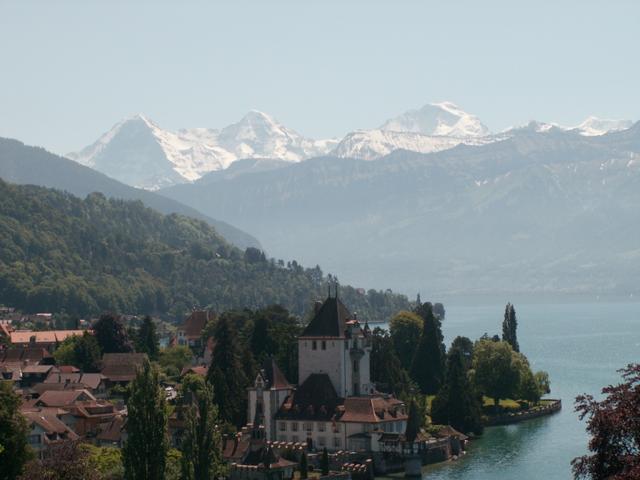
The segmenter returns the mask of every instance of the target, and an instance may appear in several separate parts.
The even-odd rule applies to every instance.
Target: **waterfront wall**
[[[552,402],[545,405],[541,405],[524,411],[503,414],[489,417],[486,423],[487,426],[494,426],[512,424],[556,413],[562,409],[562,402],[559,398],[554,400],[549,400]]]

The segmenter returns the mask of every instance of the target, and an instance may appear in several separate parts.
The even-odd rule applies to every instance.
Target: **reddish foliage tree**
[[[624,380],[620,385],[606,387],[601,391],[606,397],[598,402],[592,395],[577,396],[575,409],[580,415],[580,420],[587,418],[587,431],[592,435],[588,446],[592,454],[576,458],[572,462],[573,472],[576,479],[600,479],[627,480],[640,478],[640,364],[631,364],[620,371]]]
[[[99,480],[102,478],[95,466],[91,464],[88,451],[82,448],[80,442],[68,440],[57,444],[51,445],[45,452],[42,460],[34,460],[27,464],[23,474],[18,478],[21,480]]]

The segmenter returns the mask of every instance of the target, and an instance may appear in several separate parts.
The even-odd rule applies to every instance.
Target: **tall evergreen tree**
[[[248,384],[245,374],[245,370],[242,364],[242,351],[239,346],[236,334],[227,317],[222,315],[216,325],[214,335],[215,345],[210,366],[207,373],[207,380],[213,387],[215,404],[218,406],[220,418],[238,427],[244,425],[246,420],[246,388]]]
[[[105,314],[100,317],[93,327],[94,333],[103,354],[106,353],[127,353],[133,351],[126,329],[119,316],[112,314]]]
[[[421,313],[424,317],[424,328],[414,355],[411,366],[411,377],[418,385],[423,393],[431,395],[437,393],[443,381],[445,373],[445,349],[440,321],[434,316],[429,303],[422,304]]]
[[[299,466],[300,472],[300,479],[302,480],[306,480],[308,477],[308,469],[309,471],[308,462],[306,451],[303,451],[300,462]]]
[[[151,317],[146,315],[141,326],[137,333],[136,340],[136,350],[141,353],[146,353],[151,360],[157,360],[159,353],[159,341],[155,325]]]
[[[405,437],[407,441],[412,442],[416,439],[420,431],[421,425],[422,424],[420,410],[416,402],[415,398],[412,398],[409,405],[409,410],[406,428],[405,433]]]
[[[136,377],[131,384],[131,393],[127,406],[128,410],[127,429],[128,437],[122,451],[126,480],[163,480],[165,475],[166,457],[169,448],[167,430],[167,413],[165,393],[160,386],[157,369],[151,365],[149,361],[145,360]]]
[[[396,353],[392,339],[387,331],[377,327],[372,331],[372,349],[370,357],[371,380],[380,388],[384,391],[392,393],[401,398],[407,398],[413,388],[413,383],[407,372],[402,366]]]
[[[472,432],[479,434],[482,430],[482,424],[481,417],[482,413],[480,399],[468,377],[468,372],[466,366],[466,360],[461,349],[457,348],[451,350],[448,355],[446,381],[432,402],[431,415],[433,423],[449,425],[458,430],[465,433]]]
[[[20,412],[21,399],[20,396],[14,393],[10,382],[0,381],[0,443],[3,447],[0,450],[0,480],[13,480],[19,476],[25,464],[31,457],[31,452],[27,443],[28,428],[25,419]]]
[[[219,430],[217,424],[217,409],[213,403],[213,392],[209,384],[205,384],[202,388],[194,393],[196,400],[188,409],[185,433],[182,445],[182,455],[181,460],[182,480],[211,480],[217,477],[220,472],[222,464],[221,443]]]
[[[322,455],[320,461],[320,467],[321,473],[324,477],[325,476],[329,475],[330,467],[328,452],[326,448],[326,447],[322,450]]]
[[[468,337],[458,336],[453,341],[450,348],[449,353],[450,353],[454,350],[459,350],[463,357],[465,365],[465,369],[468,370],[471,368],[473,359],[473,352],[474,344]]]
[[[516,314],[514,306],[510,303],[508,303],[505,308],[504,318],[502,326],[502,340],[509,343],[515,352],[519,352],[519,345],[517,339],[517,323]]]

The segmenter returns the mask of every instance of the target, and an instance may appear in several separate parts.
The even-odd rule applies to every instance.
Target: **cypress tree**
[[[185,434],[182,444],[181,470],[183,480],[210,480],[215,478],[220,471],[222,463],[221,444],[219,431],[217,425],[217,409],[213,403],[213,392],[210,385],[206,384],[203,388],[195,392],[196,403],[188,408]]]
[[[0,381],[0,443],[2,448],[0,450],[0,479],[6,479],[11,480],[17,478],[21,472],[25,464],[31,457],[31,451],[27,443],[28,428],[25,419],[19,410],[21,404],[21,400],[20,396],[13,392],[10,382]]]
[[[301,457],[300,464],[299,469],[300,467],[300,479],[304,480],[308,478],[308,461],[307,457],[306,452],[303,452]]]
[[[151,365],[146,358],[136,377],[131,384],[131,393],[127,406],[128,410],[127,429],[128,438],[123,448],[122,453],[126,480],[163,480],[165,475],[166,457],[169,447],[167,435],[167,417],[165,393],[160,386],[157,369]]]
[[[517,323],[516,314],[514,306],[510,303],[508,303],[505,308],[504,318],[502,326],[502,340],[509,343],[515,352],[519,352],[519,345],[517,339]]]
[[[248,384],[242,362],[242,352],[239,346],[236,334],[226,316],[222,315],[216,325],[214,335],[215,345],[210,366],[207,373],[207,381],[211,384],[214,394],[214,403],[218,406],[220,418],[238,427],[246,424],[246,388]]]
[[[452,350],[448,355],[446,381],[432,402],[431,416],[434,423],[450,425],[457,430],[465,433],[472,432],[479,434],[482,430],[482,423],[481,418],[482,412],[479,397],[469,379],[464,356],[462,349],[457,348]]]
[[[412,398],[409,407],[409,411],[405,433],[405,439],[409,442],[413,442],[417,437],[420,431],[421,423],[421,418],[420,411],[416,402],[414,398]]]
[[[148,355],[151,360],[157,360],[159,353],[159,342],[155,324],[149,316],[145,316],[142,325],[137,333],[136,344],[136,348],[138,352],[145,353]]]
[[[424,328],[414,355],[411,366],[411,377],[418,385],[423,393],[430,395],[437,393],[443,381],[445,372],[445,347],[443,341],[443,336],[441,330],[441,323],[433,314],[430,303],[424,303],[420,310],[424,316]]]
[[[326,447],[322,450],[322,455],[320,461],[320,465],[321,473],[324,477],[325,476],[329,475],[330,466],[328,452],[326,448]]]

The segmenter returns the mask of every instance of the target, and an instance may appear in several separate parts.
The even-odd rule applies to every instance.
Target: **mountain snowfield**
[[[376,160],[397,150],[405,150],[420,153],[430,153],[444,151],[461,144],[480,145],[504,140],[519,129],[511,129],[494,136],[478,118],[450,101],[424,105],[421,109],[410,110],[385,122],[377,129],[352,131],[340,139],[315,140],[308,138],[281,124],[263,112],[251,111],[238,122],[221,129],[200,128],[182,129],[176,132],[165,130],[143,115],[139,114],[121,121],[94,143],[77,152],[68,154],[68,158],[90,167],[131,186],[154,190],[182,183],[191,183],[208,173],[227,169],[231,164],[241,159],[273,159],[293,163],[320,156]],[[572,130],[586,136],[594,136],[629,128],[633,122],[625,120],[606,120],[590,117],[576,127],[563,127],[553,124],[536,123],[539,132],[556,127],[563,130]]]
[[[183,129],[176,132],[166,131],[143,115],[139,114],[121,121],[91,145],[76,153],[67,154],[68,158],[95,169],[129,185],[154,190],[174,184],[194,181],[206,173],[225,169],[238,159],[251,158],[270,158],[293,162],[298,162],[304,159],[325,154],[338,143],[334,140],[310,140],[280,124],[268,115],[258,111],[251,111],[238,122],[220,130],[204,128]]]

